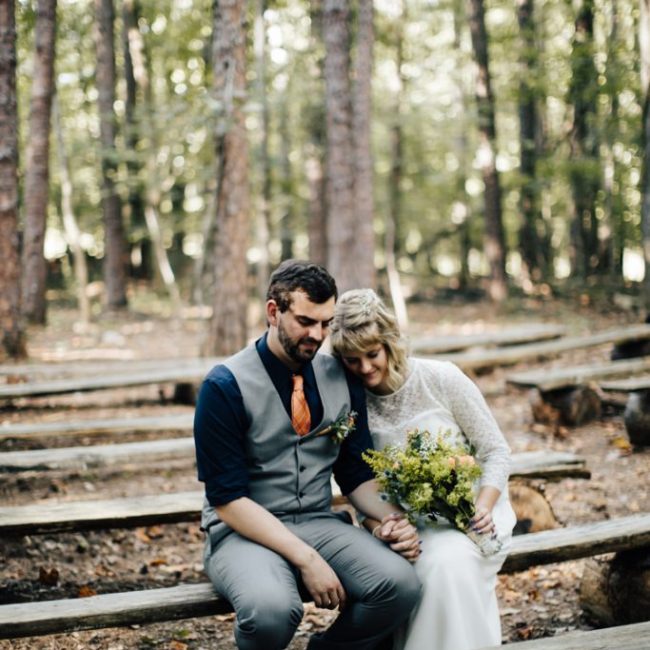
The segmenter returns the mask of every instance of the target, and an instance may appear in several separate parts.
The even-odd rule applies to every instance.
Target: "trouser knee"
[[[303,612],[302,602],[271,602],[263,605],[259,605],[237,613],[235,636],[239,650],[281,650],[289,644],[302,618]]]

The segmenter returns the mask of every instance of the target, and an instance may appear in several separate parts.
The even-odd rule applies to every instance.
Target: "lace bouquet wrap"
[[[372,469],[378,481],[385,499],[402,507],[411,523],[436,521],[440,517],[446,519],[451,525],[467,534],[477,545],[483,555],[490,555],[499,551],[501,547],[499,540],[487,534],[478,534],[471,530],[470,522],[475,513],[474,501],[476,484],[482,473],[470,450],[462,445],[455,445],[447,441],[443,432],[434,437],[430,432],[417,430],[408,431],[406,446],[389,445],[382,450],[369,450],[363,457]]]

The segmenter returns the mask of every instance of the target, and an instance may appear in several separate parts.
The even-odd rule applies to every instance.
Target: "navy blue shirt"
[[[225,365],[218,365],[209,372],[200,389],[194,420],[194,433],[199,481],[205,482],[206,496],[211,506],[223,505],[240,497],[249,496],[247,460],[245,450],[245,436],[250,424],[236,379]],[[351,409],[357,413],[355,430],[341,444],[339,454],[333,468],[334,476],[344,495],[348,494],[362,483],[373,478],[372,471],[362,458],[362,452],[372,448],[372,440],[369,432],[364,388],[357,380],[346,372],[346,377],[351,400]],[[269,349],[266,334],[255,343],[258,354],[276,389],[288,414],[291,414],[292,371],[279,360]],[[320,422],[323,415],[323,408],[311,362],[303,364],[300,372],[304,378],[304,391],[310,411],[312,422]]]

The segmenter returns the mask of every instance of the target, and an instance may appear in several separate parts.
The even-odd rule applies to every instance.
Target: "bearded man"
[[[324,268],[304,261],[287,260],[271,275],[266,304],[267,332],[258,340],[213,369],[203,382],[197,403],[194,431],[199,479],[206,485],[201,527],[206,531],[205,569],[217,592],[231,603],[236,613],[235,638],[239,650],[280,650],[288,645],[303,615],[303,599],[313,600],[317,607],[340,609],[337,619],[326,631],[310,637],[309,650],[369,650],[378,648],[408,616],[419,596],[420,586],[411,563],[419,553],[417,531],[380,498],[371,472],[361,456],[371,445],[363,388],[353,380],[333,357],[318,352],[326,336],[337,296],[336,282]],[[331,474],[356,510],[393,528],[393,543],[387,545],[352,524],[349,513],[331,511]]]

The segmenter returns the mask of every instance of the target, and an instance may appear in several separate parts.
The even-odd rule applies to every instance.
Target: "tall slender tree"
[[[484,234],[484,248],[490,268],[489,294],[492,299],[498,301],[503,300],[507,294],[507,288],[505,268],[506,249],[502,217],[502,202],[500,181],[496,163],[496,131],[494,101],[492,90],[488,51],[488,35],[486,30],[484,4],[483,0],[468,0],[468,13],[474,56],[477,68],[476,85],[476,97],[478,109],[478,120],[479,140],[478,161],[481,168],[484,187]]]
[[[354,168],[351,95],[350,86],[350,13],[348,0],[323,0],[323,35],[326,51],[324,69],[326,92],[327,153],[326,168],[326,188],[328,268],[336,279],[341,291],[357,286],[357,262],[355,258],[355,243],[356,227],[355,223]]]
[[[374,226],[373,175],[373,163],[371,143],[371,96],[374,41],[374,0],[358,0],[358,13],[356,47],[353,72],[353,122],[355,174],[354,178],[355,202],[355,213],[357,230],[354,240],[355,250],[354,257],[357,268],[358,281],[361,286],[373,287],[375,283],[374,253],[375,249]]]
[[[21,268],[19,250],[18,221],[18,180],[17,176],[18,156],[18,128],[16,86],[16,49],[15,4],[12,0],[0,1],[0,261],[0,358],[19,358],[25,355],[25,339],[20,310],[20,286]]]
[[[49,194],[49,163],[52,99],[54,91],[54,71],[56,28],[56,0],[38,0],[35,33],[35,45],[29,120],[29,137],[27,143],[24,195],[25,209],[22,258],[23,268],[22,293],[22,311],[30,322],[44,324],[46,317],[45,289],[46,285],[46,262],[44,256],[44,244]]]
[[[122,309],[127,306],[126,285],[126,249],[124,228],[121,211],[121,202],[115,187],[115,177],[117,169],[116,132],[116,118],[114,109],[116,76],[114,38],[114,11],[113,0],[95,0],[95,39],[97,58],[96,78],[100,119],[100,135],[102,150],[102,206],[105,234],[105,249],[103,271],[106,293],[106,304],[109,309]]]
[[[234,352],[245,344],[247,331],[247,265],[246,260],[249,220],[248,147],[243,107],[246,96],[246,57],[245,0],[215,0],[213,20],[214,37],[213,68],[215,98],[222,111],[215,136],[218,166],[215,208],[216,226],[214,255],[215,261],[215,283],[213,299],[213,311],[204,352],[214,354],[226,354]]]
[[[599,137],[597,129],[598,74],[595,63],[594,34],[594,0],[581,0],[576,15],[571,57],[572,74],[569,90],[569,101],[573,108],[573,121],[570,134],[571,159],[570,178],[574,210],[571,226],[571,246],[570,255],[573,269],[577,276],[584,279],[599,267],[598,244],[597,194],[600,188],[601,175],[599,156]]]
[[[643,288],[644,305],[647,312],[650,312],[650,0],[640,0],[639,41],[641,60],[640,70],[641,74],[641,87],[643,99],[642,130],[642,141],[643,145],[642,154],[641,201],[641,229],[645,268]]]

